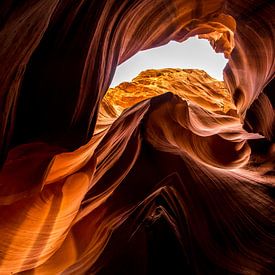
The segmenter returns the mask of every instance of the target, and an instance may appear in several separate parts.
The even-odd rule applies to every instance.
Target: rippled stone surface
[[[0,144],[1,160],[0,185],[0,273],[55,274],[272,274],[274,267],[272,251],[274,244],[274,119],[274,103],[272,95],[274,84],[274,4],[270,1],[222,1],[142,0],[68,1],[48,0],[8,1],[0,3]],[[216,52],[223,52],[229,61],[224,71],[224,83],[212,81],[203,72],[183,70],[163,71],[157,76],[154,70],[138,76],[133,82],[119,86],[117,94],[107,91],[116,66],[141,50],[165,44],[172,40],[183,42],[193,35],[208,39]],[[129,101],[128,92],[136,97]]]

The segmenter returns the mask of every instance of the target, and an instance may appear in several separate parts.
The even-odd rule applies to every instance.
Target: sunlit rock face
[[[274,245],[274,103],[272,96],[274,81],[274,4],[269,1],[220,1],[145,0],[135,1],[118,0],[92,1],[31,0],[27,1],[5,1],[0,4],[0,144],[1,160],[0,185],[0,274],[20,273],[25,274],[252,274],[272,274],[274,270],[273,250]],[[115,90],[108,90],[115,68],[140,50],[165,44],[171,40],[183,41],[195,35],[208,39],[216,52],[222,52],[230,59],[224,71],[224,83],[215,81],[200,71],[180,70],[148,71],[139,75],[132,83],[122,84]]]
[[[127,82],[122,83],[114,88],[109,88],[101,104],[107,104],[112,106],[119,111],[131,106],[145,99],[160,95],[167,92],[171,92],[179,96],[185,100],[194,102],[206,110],[215,112],[226,113],[230,110],[236,110],[230,93],[226,87],[223,81],[219,81],[211,77],[205,72],[203,70],[191,69],[165,69],[153,70],[153,69],[142,72],[129,83]]]

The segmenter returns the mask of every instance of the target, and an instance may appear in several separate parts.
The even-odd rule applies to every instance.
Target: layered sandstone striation
[[[236,110],[232,97],[229,91],[225,86],[224,81],[219,81],[211,77],[205,72],[203,70],[189,69],[167,69],[169,68],[156,70],[153,69],[142,72],[130,82],[124,82],[118,85],[117,87],[108,89],[108,90],[102,101],[102,104],[109,104],[119,111],[119,108],[124,109],[133,105],[143,100],[169,92],[177,95],[181,98],[185,100],[194,102],[204,109],[215,112],[226,113],[230,110]]]
[[[274,274],[273,250],[274,246],[274,98],[274,63],[275,49],[274,4],[270,1],[246,0],[238,1],[232,0],[186,1],[178,0],[130,1],[126,0],[80,1],[39,0],[19,1],[6,0],[0,3],[0,157],[0,274],[212,274]],[[229,61],[224,71],[224,83],[215,81],[200,71],[177,70],[147,71],[139,76],[132,82],[108,91],[116,66],[141,50],[166,44],[171,40],[182,42],[195,35],[208,39],[216,52],[223,52]]]

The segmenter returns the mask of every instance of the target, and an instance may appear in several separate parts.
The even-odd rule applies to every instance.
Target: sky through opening
[[[221,81],[223,80],[223,70],[228,60],[224,57],[223,53],[215,53],[215,52],[208,41],[204,39],[199,39],[196,37],[192,37],[182,43],[172,41],[163,46],[142,51],[139,52],[129,59],[117,67],[113,80],[110,87],[114,87],[123,82],[129,82],[142,71],[149,69],[175,68],[188,69],[201,69],[207,72],[212,77]]]

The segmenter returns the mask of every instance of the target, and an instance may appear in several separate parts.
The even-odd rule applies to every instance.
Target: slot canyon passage
[[[275,159],[274,130],[274,68],[275,6],[273,1],[251,0],[209,0],[205,1],[169,0],[66,0],[29,0],[23,1],[3,0],[0,5],[0,154],[0,274],[243,274],[274,274],[274,163]],[[183,42],[196,35],[209,41],[215,51],[223,53],[229,59],[224,71],[224,82],[213,79],[202,70],[174,69],[148,70],[141,73],[132,81],[108,90],[117,66],[127,60],[139,51],[167,44],[171,40]]]

